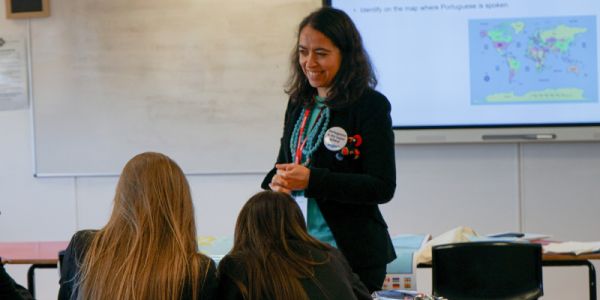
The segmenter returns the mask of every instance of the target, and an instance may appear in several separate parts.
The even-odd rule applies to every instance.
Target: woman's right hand
[[[272,177],[271,184],[270,182],[269,187],[274,191],[281,192],[292,195],[291,194],[291,190],[287,188],[284,187],[287,186],[287,182],[280,175],[276,174]]]

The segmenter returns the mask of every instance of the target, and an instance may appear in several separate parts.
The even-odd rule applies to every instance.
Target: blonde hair
[[[206,278],[206,272],[209,266],[209,259],[198,253],[194,212],[190,189],[184,174],[175,162],[163,154],[148,152],[133,157],[124,167],[117,186],[112,213],[109,222],[95,234],[83,259],[76,287],[80,299],[180,299],[185,289],[189,289],[195,300],[200,293],[199,282]]]

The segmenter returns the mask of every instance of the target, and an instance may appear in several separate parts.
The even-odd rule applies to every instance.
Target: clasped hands
[[[300,164],[287,163],[285,164],[276,164],[275,167],[277,169],[276,173],[272,178],[271,182],[269,185],[272,190],[289,194],[293,191],[302,190],[307,189],[310,173],[310,169]]]

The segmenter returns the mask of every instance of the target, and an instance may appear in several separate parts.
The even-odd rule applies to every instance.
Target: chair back
[[[468,242],[440,245],[432,247],[432,287],[434,296],[441,296],[451,300],[478,300],[489,299],[522,300],[536,299],[543,295],[542,268],[542,250],[539,244],[503,242]]]

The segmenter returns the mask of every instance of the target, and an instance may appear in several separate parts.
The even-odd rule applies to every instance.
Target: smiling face
[[[320,96],[325,98],[340,67],[342,58],[340,51],[329,38],[309,25],[307,25],[300,32],[298,43],[298,50],[299,63],[311,86],[317,89],[319,97]]]

